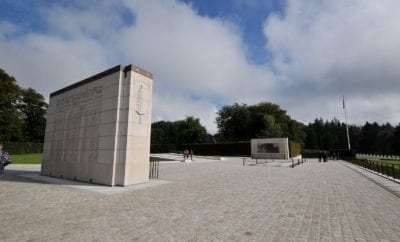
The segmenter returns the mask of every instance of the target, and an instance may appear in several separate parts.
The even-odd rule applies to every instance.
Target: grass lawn
[[[377,162],[389,164],[396,164],[400,165],[400,161],[399,159],[391,158],[384,158],[373,156],[368,156],[356,154],[356,159],[367,160]]]
[[[12,162],[12,164],[41,164],[42,160],[42,155],[41,153],[37,153],[35,154],[31,154],[17,155],[13,155],[11,156]]]
[[[400,165],[400,160],[396,160],[392,159],[394,160],[382,159],[380,159],[376,161],[379,161],[381,163]]]

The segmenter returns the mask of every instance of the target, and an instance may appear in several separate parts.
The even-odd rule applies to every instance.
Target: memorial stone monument
[[[253,159],[284,159],[286,160],[290,158],[289,155],[289,151],[288,138],[269,138],[265,139],[251,139],[251,155]]]
[[[130,65],[125,67],[120,65],[64,88],[51,94],[49,102],[41,174],[49,176],[107,185],[114,186],[125,186],[140,183],[147,182],[149,178],[149,164],[153,75],[140,67]]]

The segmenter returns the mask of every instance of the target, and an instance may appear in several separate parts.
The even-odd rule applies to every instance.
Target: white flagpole
[[[347,121],[347,117],[345,105],[345,100],[343,95],[343,106],[345,117],[346,126],[347,138],[348,149],[351,150],[350,140],[349,133],[348,125]]]

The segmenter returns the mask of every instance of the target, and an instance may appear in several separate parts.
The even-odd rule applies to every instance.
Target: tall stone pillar
[[[148,181],[150,144],[153,75],[139,67],[130,65],[125,67],[117,66],[64,88],[51,94],[48,111],[41,174],[50,176],[113,186],[125,186]]]

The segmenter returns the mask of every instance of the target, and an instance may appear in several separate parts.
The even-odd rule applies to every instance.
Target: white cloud
[[[48,25],[46,33],[28,33],[10,41],[1,41],[0,50],[4,54],[0,61],[1,66],[16,76],[23,86],[32,86],[46,95],[57,89],[119,63],[135,63],[155,74],[155,85],[165,87],[155,89],[155,98],[154,117],[162,117],[169,120],[188,115],[200,117],[202,123],[206,125],[210,132],[216,132],[216,127],[214,122],[216,107],[210,100],[224,100],[228,102],[247,100],[249,96],[259,97],[266,94],[273,86],[273,78],[269,71],[249,64],[246,60],[244,44],[235,25],[223,20],[199,16],[189,5],[174,1],[126,1],[113,4],[102,3],[93,8],[92,4],[75,6],[54,6],[41,10]],[[123,11],[127,11],[134,15],[134,24],[126,26],[118,15],[121,9],[114,10],[116,5],[124,5]],[[169,105],[167,110],[162,109],[164,103]]]
[[[168,81],[168,85],[173,85],[179,90],[184,90],[192,94],[208,97],[236,98],[242,95],[249,95],[260,90],[246,84],[249,83],[256,84],[264,89],[270,86],[273,79],[267,77],[268,71],[252,66],[247,63],[244,51],[245,47],[236,28],[230,24],[219,19],[213,19],[198,16],[195,11],[187,5],[171,1],[129,2],[136,15],[136,23],[134,27],[124,29],[120,39],[120,44],[124,49],[128,59],[132,57],[140,61],[143,65],[151,67],[157,74],[161,81]],[[241,88],[241,93],[236,92]]]
[[[396,123],[400,121],[400,114],[395,111],[400,100],[400,83],[398,79],[400,75],[400,68],[397,67],[400,62],[400,49],[397,45],[400,41],[400,17],[397,10],[400,6],[400,2],[391,0],[377,1],[358,0],[354,1],[337,0],[333,1],[289,1],[284,16],[271,16],[266,20],[264,30],[267,41],[266,47],[274,56],[273,65],[281,74],[280,78],[286,83],[288,94],[296,96],[298,101],[301,105],[296,105],[292,102],[282,100],[285,106],[293,105],[291,109],[295,116],[305,121],[320,115],[326,118],[330,118],[329,114],[337,113],[337,108],[326,103],[340,103],[340,96],[345,95],[354,106],[352,113],[353,121],[362,122],[373,119],[381,122],[390,121]],[[373,102],[373,106],[363,105],[367,102]],[[391,103],[384,97],[390,97]]]
[[[0,21],[0,37],[2,41],[6,40],[8,36],[15,34],[17,32],[18,28],[16,25],[8,22],[2,21]]]
[[[198,16],[196,12],[187,5],[170,1],[135,2],[127,1],[135,15],[136,19],[134,27],[127,27],[121,30],[122,34],[119,38],[119,44],[125,51],[126,59],[136,61],[155,72],[155,85],[168,86],[169,93],[165,96],[166,89],[162,88],[155,92],[156,99],[163,99],[159,103],[169,103],[176,106],[176,111],[183,110],[189,114],[200,118],[210,132],[216,131],[215,120],[215,108],[210,108],[211,100],[216,99],[224,100],[229,104],[235,102],[260,101],[266,96],[272,95],[275,79],[268,69],[252,65],[247,62],[245,54],[245,46],[236,27],[224,20]],[[207,101],[204,108],[200,107],[198,101],[191,99],[190,96],[198,96]],[[176,95],[181,96],[186,94],[185,102],[175,102],[170,97]],[[162,111],[167,119],[177,115],[170,111]],[[156,103],[154,111],[158,113],[160,109]]]
[[[7,22],[0,23],[0,67],[16,77],[22,87],[34,87],[47,98],[50,93],[85,78],[119,64],[127,64],[120,57],[122,50],[116,45],[114,36],[118,35],[118,30],[124,26],[124,14],[129,15],[123,7],[120,1],[71,1],[66,4],[51,4],[44,6],[37,10],[41,15],[42,20],[45,24],[38,33],[31,31],[24,26],[16,26]]]
[[[0,66],[16,77],[22,87],[32,87],[38,90],[47,97],[49,93],[100,71],[108,66],[101,62],[106,58],[101,47],[95,42],[87,39],[78,41],[66,41],[54,36],[47,36],[35,34],[29,34],[20,39],[0,43],[0,51],[4,58],[0,58]]]
[[[191,115],[199,118],[211,133],[216,131],[214,120],[218,105],[244,102],[250,104],[262,101],[271,101],[279,104],[295,118],[308,123],[317,117],[329,118],[342,117],[341,96],[346,94],[350,122],[362,123],[366,120],[387,121],[397,123],[400,119],[400,113],[398,108],[400,84],[397,79],[400,75],[400,50],[397,46],[400,41],[400,18],[396,11],[399,6],[398,1],[347,1],[343,0],[327,1],[288,1],[284,16],[272,15],[267,19],[263,30],[267,39],[266,48],[274,58],[263,66],[251,64],[246,58],[246,45],[243,41],[239,27],[225,19],[202,17],[191,6],[177,1],[120,1],[112,2],[78,1],[70,5],[52,5],[41,10],[42,16],[47,25],[40,33],[24,32],[12,23],[0,22],[0,67],[16,77],[22,86],[31,86],[47,96],[51,92],[118,64],[137,64],[155,74],[154,86],[153,120],[175,120]],[[126,22],[126,15],[134,20]]]
[[[217,132],[215,121],[217,109],[214,104],[206,100],[193,100],[181,93],[177,92],[158,92],[158,95],[153,95],[153,120],[158,121],[162,120],[171,121],[181,120],[189,116],[193,116],[200,119],[201,123],[205,126],[208,132],[215,133]]]

